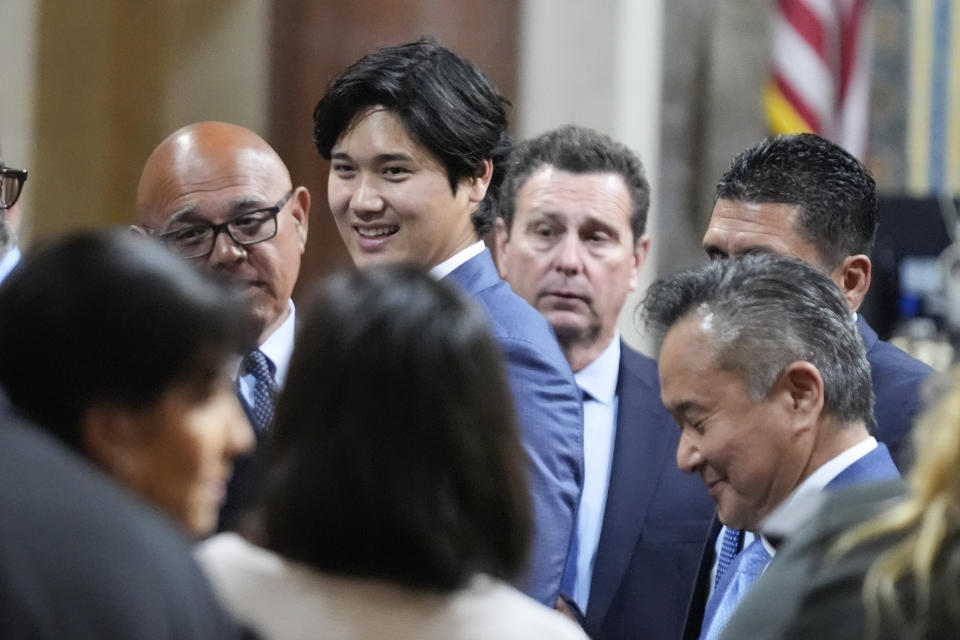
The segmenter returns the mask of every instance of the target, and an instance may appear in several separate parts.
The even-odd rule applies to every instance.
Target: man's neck
[[[820,435],[800,480],[802,482],[828,462],[850,448],[869,438],[870,434],[865,424],[861,421],[848,424],[840,423],[834,419],[820,425],[818,432]]]
[[[264,344],[276,330],[280,328],[289,316],[290,312],[289,303],[284,310],[284,312],[278,316],[275,320],[263,328],[258,338],[258,345]]]
[[[616,331],[614,331],[605,336],[596,336],[592,339],[582,340],[574,340],[567,342],[560,341],[560,346],[573,372],[576,373],[580,371],[598,358],[609,345],[616,335]]]

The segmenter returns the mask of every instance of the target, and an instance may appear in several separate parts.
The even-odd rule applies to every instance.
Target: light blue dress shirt
[[[592,576],[604,515],[610,480],[618,412],[617,384],[620,364],[620,337],[618,333],[605,350],[591,363],[575,374],[576,382],[585,395],[583,404],[584,420],[584,460],[585,468],[583,489],[577,516],[576,574],[572,593],[568,594],[582,611],[586,611],[589,599]]]
[[[21,253],[18,246],[14,245],[5,253],[0,261],[0,282],[3,282],[16,265],[18,264],[21,258]]]

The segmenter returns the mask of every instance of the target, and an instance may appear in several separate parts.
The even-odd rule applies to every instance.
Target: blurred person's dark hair
[[[280,398],[271,451],[265,514],[268,544],[277,553],[333,574],[387,579],[410,587],[440,590],[456,589],[478,572],[509,579],[522,569],[532,525],[524,459],[501,352],[489,333],[485,315],[453,288],[408,265],[384,265],[329,278],[312,294],[291,362],[287,384]]]
[[[220,374],[228,358],[254,343],[256,333],[240,294],[232,290],[214,274],[202,272],[175,256],[154,239],[119,230],[82,232],[33,251],[0,288],[0,380],[13,403],[28,417],[79,451],[84,449],[81,422],[86,408],[103,401],[130,408],[147,407],[175,383],[190,383],[201,397]]]

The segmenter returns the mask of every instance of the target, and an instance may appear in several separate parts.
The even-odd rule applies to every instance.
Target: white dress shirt
[[[279,388],[283,386],[294,344],[296,322],[295,317],[295,307],[292,300],[288,300],[289,312],[283,323],[258,347],[264,354],[272,365],[275,380]],[[250,373],[238,376],[238,387],[242,396],[249,406],[254,406],[254,395],[255,377]]]
[[[444,261],[436,265],[429,270],[430,275],[439,280],[448,275],[460,266],[472,258],[482,253],[486,246],[483,241],[478,241],[463,249]]]
[[[0,283],[4,280],[18,263],[21,259],[21,253],[18,246],[15,245],[10,247],[0,260]]]

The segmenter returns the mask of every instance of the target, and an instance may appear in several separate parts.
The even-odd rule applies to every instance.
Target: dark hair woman
[[[486,316],[455,290],[409,265],[377,266],[327,279],[313,296],[294,351],[287,383],[279,402],[268,473],[265,520],[269,551],[255,547],[228,533],[201,546],[199,556],[228,608],[267,638],[531,638],[584,638],[575,625],[503,583],[523,568],[531,523],[524,459],[500,350],[488,332]]]

